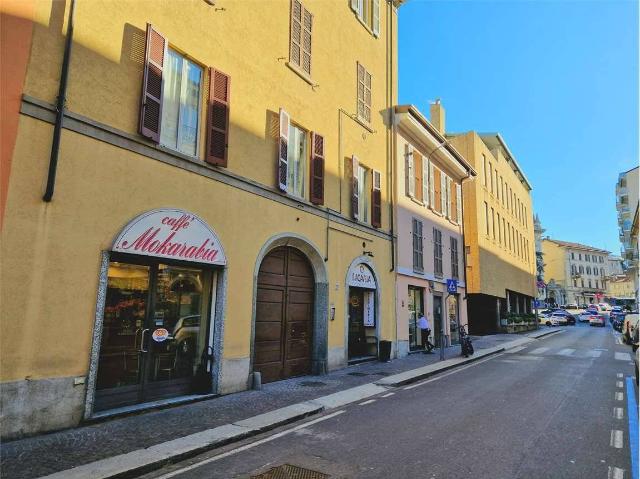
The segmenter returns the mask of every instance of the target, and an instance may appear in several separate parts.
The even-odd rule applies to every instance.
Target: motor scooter
[[[461,352],[464,357],[468,357],[474,354],[474,350],[472,342],[470,336],[466,332],[465,326],[461,325],[459,328],[459,332],[461,347]]]

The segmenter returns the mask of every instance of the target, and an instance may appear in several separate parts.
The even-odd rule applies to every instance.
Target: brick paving
[[[246,391],[161,410],[155,410],[87,425],[75,428],[7,442],[2,445],[0,468],[3,477],[18,479],[31,479],[116,455],[147,447],[215,427],[231,423],[292,404],[320,397],[363,384],[373,382],[384,376],[395,374],[438,362],[440,354],[435,350],[435,354],[427,355],[418,353],[386,363],[378,362],[368,362],[352,366],[321,376],[305,376],[267,384],[259,391]],[[473,337],[476,350],[489,348],[522,336],[514,334],[500,334],[482,337]],[[460,355],[459,345],[445,350],[446,359]]]

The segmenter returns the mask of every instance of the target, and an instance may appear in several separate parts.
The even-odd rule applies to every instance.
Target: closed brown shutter
[[[358,220],[359,218],[359,186],[358,175],[359,163],[358,158],[354,155],[352,158],[352,202],[351,200],[352,208],[352,215],[353,219]]]
[[[442,196],[441,173],[439,169],[434,169],[434,180],[435,198],[435,202],[434,209],[440,213],[442,213],[442,199],[441,201]]]
[[[167,47],[167,41],[165,37],[154,28],[151,24],[147,24],[145,58],[139,131],[141,135],[147,137],[156,142],[159,142],[160,136],[162,103],[163,83],[163,70],[165,54]]]
[[[211,67],[209,70],[210,81],[207,122],[207,149],[205,159],[208,163],[219,166],[227,167],[227,159],[229,128],[229,109],[230,87],[230,77],[227,75]]]
[[[278,155],[277,176],[278,186],[281,191],[287,192],[288,180],[288,151],[289,131],[290,119],[289,115],[285,110],[281,108],[279,114],[279,132]]]
[[[381,226],[381,172],[374,170],[372,172],[373,177],[372,188],[372,218],[371,222],[373,227],[380,228]]]
[[[324,202],[324,173],[325,169],[324,146],[324,137],[312,131],[311,138],[312,143],[311,154],[310,195],[310,200],[313,204],[322,205]]]
[[[290,61],[298,66],[301,66],[301,58],[302,54],[301,50],[302,38],[302,22],[303,8],[301,2],[297,0],[292,0],[291,5],[291,18],[290,49]]]
[[[421,154],[414,150],[413,155],[414,159],[414,163],[413,167],[415,183],[414,190],[415,198],[419,201],[423,201],[423,168],[422,164],[423,158]]]

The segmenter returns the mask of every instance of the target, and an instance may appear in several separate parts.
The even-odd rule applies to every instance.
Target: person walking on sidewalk
[[[429,341],[429,337],[431,333],[430,325],[428,320],[424,314],[419,317],[418,324],[419,329],[420,327],[422,342],[425,349],[425,354],[432,354],[432,350],[436,347]]]

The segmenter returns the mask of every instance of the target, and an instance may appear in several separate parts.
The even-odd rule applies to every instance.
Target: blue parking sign
[[[447,279],[447,291],[450,293],[457,293],[457,285],[458,281],[455,279]]]

